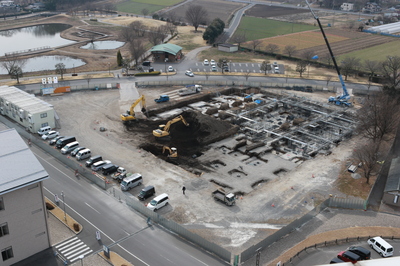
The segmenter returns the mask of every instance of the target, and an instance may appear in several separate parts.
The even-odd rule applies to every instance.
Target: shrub
[[[50,203],[46,202],[46,209],[49,210],[53,210],[55,208],[54,205],[53,205]]]
[[[74,223],[73,225],[74,231],[78,232],[80,229],[80,227],[78,223]]]
[[[146,76],[155,75],[153,76],[158,75],[162,74],[161,73],[160,71],[154,71],[152,72],[146,72],[136,73],[135,76]]]

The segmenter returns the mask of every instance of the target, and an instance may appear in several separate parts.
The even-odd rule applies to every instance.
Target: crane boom
[[[158,129],[153,130],[153,135],[157,138],[161,138],[169,136],[170,132],[169,131],[171,125],[177,122],[182,121],[182,122],[185,126],[189,126],[189,124],[184,118],[182,115],[179,115],[179,116],[172,119],[173,120],[168,121],[166,125],[160,125]]]
[[[307,0],[306,1],[306,2],[313,16],[317,21],[319,27],[323,36],[323,37],[328,49],[333,62],[339,79],[342,87],[343,91],[342,95],[335,98],[336,97],[329,97],[329,102],[333,102],[338,105],[352,106],[350,105],[352,104],[346,101],[350,99],[350,95],[349,95],[345,84],[336,61],[336,59],[331,48],[322,26],[318,16],[315,14]]]

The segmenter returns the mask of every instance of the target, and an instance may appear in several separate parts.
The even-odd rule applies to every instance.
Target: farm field
[[[287,7],[274,6],[257,4],[250,9],[245,12],[246,16],[259,17],[259,18],[276,17],[280,16],[297,14],[304,13],[310,13],[310,11],[306,9],[299,9],[295,8]]]
[[[141,14],[143,9],[148,9],[150,14],[154,13],[168,6],[171,6],[176,4],[182,2],[181,0],[138,0],[131,1],[133,0],[127,0],[129,1],[125,1],[117,3],[116,8],[117,6],[117,11],[121,12],[125,12],[135,14]]]
[[[245,33],[246,37],[246,41],[249,41],[257,39],[261,39],[283,35],[293,33],[306,31],[318,29],[318,27],[311,25],[302,24],[286,22],[279,21],[267,19],[252,17],[243,17],[239,26],[238,27],[236,32]]]
[[[235,11],[245,6],[245,4],[236,2],[231,2],[219,0],[195,0],[197,1],[188,2],[182,5],[177,7],[170,11],[163,13],[163,17],[168,17],[172,12],[174,17],[178,20],[187,22],[185,16],[186,11],[189,6],[193,4],[199,5],[206,9],[208,16],[201,24],[206,24],[210,22],[216,18],[219,18],[225,22],[225,24],[228,24],[229,18],[233,15]]]
[[[400,46],[400,40],[395,39],[395,40],[382,44],[367,48],[347,53],[338,56],[339,60],[342,60],[347,57],[355,57],[361,59],[362,62],[366,60],[366,59],[374,61],[383,61],[385,60],[387,56],[400,56],[400,49],[398,49]]]

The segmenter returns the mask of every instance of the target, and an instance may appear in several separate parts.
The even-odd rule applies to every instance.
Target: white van
[[[155,211],[167,205],[169,202],[168,194],[164,193],[156,197],[148,204],[147,203],[147,208],[151,210]]]
[[[368,239],[367,243],[368,243],[370,247],[377,251],[382,257],[388,257],[393,256],[393,247],[383,239],[380,237],[376,237]]]
[[[81,160],[91,157],[91,150],[89,149],[82,149],[84,150],[79,151],[76,156],[76,158],[78,161]]]
[[[127,191],[136,186],[140,186],[142,184],[143,180],[142,175],[138,173],[137,173],[130,175],[130,176],[123,179],[120,186],[122,191]]]
[[[64,154],[70,153],[72,151],[79,146],[79,142],[75,141],[70,143],[69,143],[64,146],[61,150],[61,153]]]
[[[49,126],[45,126],[47,127],[43,127],[39,129],[37,133],[42,136],[43,135],[52,130],[53,129]]]

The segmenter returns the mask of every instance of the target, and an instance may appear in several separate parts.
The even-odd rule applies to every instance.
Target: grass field
[[[170,6],[178,3],[182,1],[180,0],[139,0],[131,1],[133,0],[129,0],[127,1],[118,3],[117,6],[117,10],[121,12],[125,12],[135,14],[141,14],[143,9],[148,9],[150,14],[154,13],[166,7],[166,6]]]
[[[317,27],[310,25],[292,23],[260,18],[252,17],[243,17],[238,27],[236,32],[246,34],[246,41],[249,41],[257,39],[262,39],[292,33],[317,29]]]
[[[366,60],[366,59],[376,61],[383,61],[385,60],[387,56],[400,56],[400,50],[398,49],[400,46],[400,40],[394,40],[394,41],[375,46],[352,52],[344,54],[338,56],[338,61],[342,60],[347,57],[354,57],[359,58],[362,62]]]

